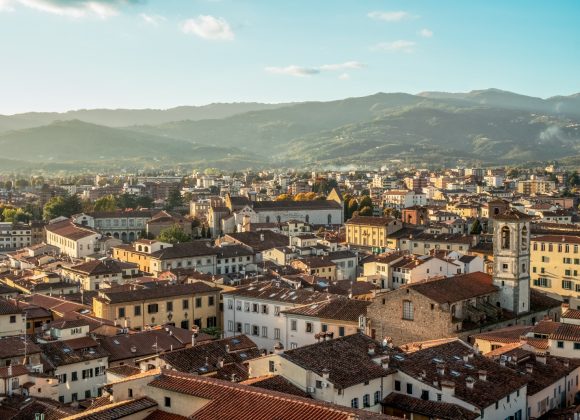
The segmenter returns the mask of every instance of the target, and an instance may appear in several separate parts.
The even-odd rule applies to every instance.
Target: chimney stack
[[[389,367],[390,360],[390,356],[387,355],[381,359],[381,364],[384,369],[388,369]]]
[[[447,380],[443,380],[439,383],[441,383],[441,388],[443,392],[444,393],[450,395],[454,395],[455,391],[455,384],[453,381]]]
[[[536,361],[545,365],[547,360],[546,353],[537,353],[536,356]]]
[[[369,344],[368,349],[368,353],[371,357],[372,356],[375,354],[375,345],[373,344]]]
[[[437,374],[440,376],[444,376],[445,372],[445,365],[441,363],[438,363],[436,366],[437,370]]]
[[[479,380],[484,381],[488,380],[487,379],[487,371],[485,370],[478,370]]]
[[[533,364],[529,363],[526,364],[526,369],[527,373],[528,373],[532,374],[533,372]]]
[[[466,379],[466,386],[468,389],[472,389],[474,388],[475,380],[473,377],[469,376]]]
[[[329,377],[330,371],[329,369],[325,367],[322,371],[322,375],[323,379],[328,379]]]

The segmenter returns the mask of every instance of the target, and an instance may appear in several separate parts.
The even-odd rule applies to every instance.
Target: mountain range
[[[414,95],[402,93],[379,93],[368,96],[333,101],[278,104],[247,103],[215,104],[199,107],[181,107],[164,110],[108,110],[104,109],[71,111],[66,113],[34,113],[0,116],[0,169],[12,171],[16,168],[56,169],[93,168],[138,168],[171,167],[177,164],[198,168],[215,167],[234,169],[269,167],[374,167],[400,163],[431,166],[466,164],[517,164],[558,159],[577,161],[580,154],[580,94],[542,99],[495,89],[487,89],[464,93],[424,92]]]

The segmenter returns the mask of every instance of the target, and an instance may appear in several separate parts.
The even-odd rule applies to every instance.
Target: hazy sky
[[[82,0],[0,0],[0,113],[7,114],[29,111],[57,111],[96,107],[165,108],[180,105],[198,105],[213,102],[252,101],[278,102],[308,100],[323,100],[395,91],[414,93],[426,90],[462,91],[492,87],[543,97],[580,92],[580,0],[498,0],[375,0]]]

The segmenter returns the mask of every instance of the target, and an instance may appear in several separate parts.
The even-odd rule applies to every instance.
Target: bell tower
[[[494,217],[493,244],[494,265],[493,274],[493,283],[500,289],[499,296],[499,305],[503,308],[518,314],[525,313],[530,310],[530,223],[531,217],[513,209],[509,209]]]

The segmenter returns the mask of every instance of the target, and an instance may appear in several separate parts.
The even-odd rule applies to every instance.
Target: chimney
[[[441,380],[441,388],[444,394],[453,395],[454,395],[455,389],[455,384],[453,381],[447,380]]]
[[[218,357],[217,361],[217,365],[219,368],[223,368],[224,364],[224,359],[222,357]]]
[[[327,367],[323,368],[322,373],[322,378],[324,379],[328,379],[329,377],[330,371]]]
[[[372,356],[375,354],[375,345],[373,344],[369,344],[368,349],[368,353],[371,357]]]
[[[13,371],[12,369],[12,365],[9,365],[7,371],[7,373],[8,377],[12,377]]]
[[[279,354],[283,353],[284,348],[282,344],[283,343],[277,342],[279,343],[275,345],[274,350],[274,354]]]
[[[479,380],[484,381],[488,380],[487,379],[487,371],[485,370],[478,370]]]
[[[264,242],[265,238],[264,234],[262,232],[260,235],[260,241],[263,242]]]
[[[563,364],[565,368],[569,368],[569,359],[564,359]]]
[[[547,360],[546,353],[537,353],[536,356],[536,361],[543,364],[546,364],[546,358]]]
[[[532,374],[533,372],[533,365],[530,363],[525,364],[526,368],[527,373],[528,373]]]
[[[463,357],[463,361],[466,362],[470,361],[469,360],[469,359],[468,355],[464,355]]]
[[[468,355],[468,359],[471,360],[474,358],[475,354],[474,352],[470,352]]]
[[[381,365],[384,369],[388,369],[389,367],[390,360],[390,356],[387,355],[381,359]]]
[[[230,348],[229,344],[225,344],[225,349],[226,353],[229,353],[230,352]]]
[[[192,334],[191,339],[191,345],[192,347],[195,346],[195,334]]]
[[[444,376],[445,372],[445,365],[441,363],[438,363],[436,366],[437,370],[437,374],[441,376]]]
[[[132,353],[136,353],[137,349],[135,345],[132,345],[130,349],[130,350]]]
[[[469,376],[466,379],[466,385],[467,389],[472,389],[474,388],[475,380],[473,377]]]
[[[505,367],[506,365],[506,360],[504,358],[500,358],[500,366]]]

